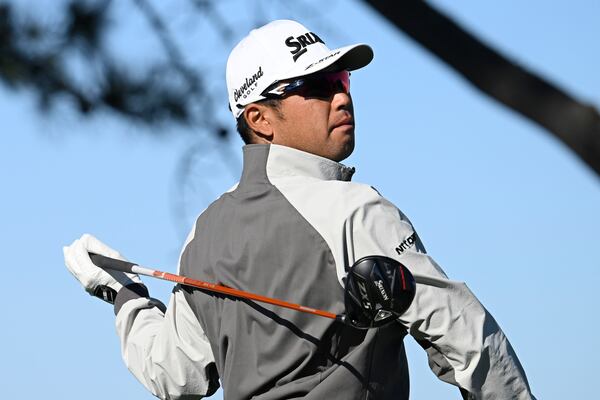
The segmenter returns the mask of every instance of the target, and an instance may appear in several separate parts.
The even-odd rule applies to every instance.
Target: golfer
[[[339,163],[354,151],[355,118],[350,89],[350,71],[366,66],[374,56],[371,48],[363,43],[330,50],[320,36],[297,22],[279,19],[251,32],[234,47],[227,62],[226,77],[230,108],[244,143],[241,181],[201,213],[181,252],[178,274],[338,313],[344,312],[344,287],[348,268],[363,257],[375,255],[393,258],[413,271],[417,292],[409,309],[397,319],[379,328],[359,329],[328,319],[177,285],[167,307],[152,297],[136,275],[105,272],[92,264],[88,251],[120,259],[121,255],[88,234],[64,249],[66,265],[87,291],[113,303],[124,362],[137,379],[156,396],[163,399],[192,399],[211,395],[222,384],[225,400],[340,399],[409,399],[409,375],[403,340],[409,334],[422,346],[434,373],[443,381],[455,386],[464,399],[533,399],[523,368],[501,328],[464,283],[451,280],[425,251],[423,245],[407,217],[369,185],[350,182],[355,169]]]

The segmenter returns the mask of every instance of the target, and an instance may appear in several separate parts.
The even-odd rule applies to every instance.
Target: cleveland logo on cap
[[[246,98],[257,86],[257,82],[264,74],[262,70],[262,66],[259,66],[259,70],[250,77],[246,77],[244,82],[239,89],[234,89],[234,101],[238,101],[241,97]]]
[[[325,44],[314,32],[308,32],[304,34],[296,37],[292,36],[288,37],[285,41],[285,44],[289,47],[294,48],[290,52],[293,56],[293,61],[295,62],[302,55],[307,52],[307,46],[319,42]]]

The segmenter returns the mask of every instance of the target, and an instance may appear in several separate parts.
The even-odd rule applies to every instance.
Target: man
[[[413,304],[398,320],[378,329],[360,330],[328,319],[177,286],[167,308],[152,298],[136,276],[109,275],[91,264],[88,251],[119,258],[119,254],[87,234],[65,249],[66,264],[87,290],[114,302],[123,357],[129,369],[153,393],[163,399],[194,398],[212,394],[222,381],[225,399],[408,399],[409,384],[403,339],[408,332],[427,352],[431,368],[441,380],[457,386],[465,399],[533,399],[523,369],[500,327],[463,283],[450,280],[429,256],[406,216],[369,186],[350,182],[354,170],[339,163],[354,150],[354,111],[349,89],[349,72],[367,65],[374,56],[370,47],[362,44],[329,50],[319,36],[294,21],[280,20],[253,31],[231,51],[226,75],[230,107],[244,142],[244,169],[239,183],[213,203],[197,220],[180,257],[179,272],[183,275],[339,313],[344,311],[344,284],[348,268],[363,256],[380,255],[397,259],[411,270],[418,284]]]

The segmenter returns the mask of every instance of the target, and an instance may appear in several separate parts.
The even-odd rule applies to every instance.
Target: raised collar
[[[248,179],[250,174],[260,174],[266,172],[267,178],[275,177],[294,176],[303,176],[315,178],[323,180],[331,180],[350,181],[355,169],[329,159],[299,150],[284,146],[271,144],[272,145],[247,145],[243,147],[244,155],[244,176]],[[262,169],[258,166],[262,164]],[[258,171],[259,167],[262,171]]]

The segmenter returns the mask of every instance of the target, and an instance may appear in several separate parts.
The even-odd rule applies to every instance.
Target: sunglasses
[[[262,95],[268,98],[282,98],[288,95],[295,94],[307,98],[311,98],[328,99],[336,93],[341,92],[349,94],[350,88],[350,72],[345,71],[320,73],[310,75],[302,77],[286,82],[277,82],[265,90]]]

